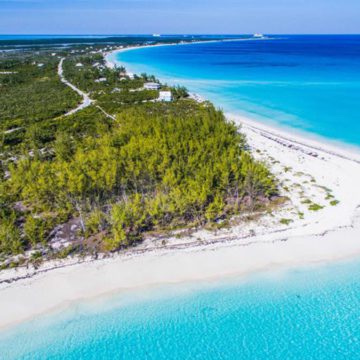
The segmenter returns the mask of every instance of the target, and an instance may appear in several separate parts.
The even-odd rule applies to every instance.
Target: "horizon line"
[[[0,36],[153,36],[155,33],[99,33],[36,33],[0,33]],[[243,36],[252,35],[255,33],[238,33],[240,34],[232,33],[159,33],[160,36]],[[360,35],[360,33],[268,33],[264,32],[261,34],[268,35],[291,35],[295,36],[308,35],[325,35],[341,36],[352,35]]]

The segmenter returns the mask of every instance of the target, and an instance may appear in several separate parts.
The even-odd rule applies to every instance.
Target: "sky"
[[[318,33],[330,33],[334,34],[351,33],[360,34],[360,0],[0,0],[0,34],[150,34],[154,33],[169,34],[249,34],[258,32],[267,34]]]

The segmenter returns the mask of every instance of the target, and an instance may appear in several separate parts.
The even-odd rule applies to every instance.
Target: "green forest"
[[[216,222],[244,212],[254,211],[266,207],[277,194],[277,182],[264,163],[256,162],[247,147],[246,140],[234,124],[227,122],[223,113],[207,102],[200,104],[188,98],[184,88],[171,88],[175,100],[170,103],[157,102],[158,91],[141,90],[144,82],[157,80],[144,74],[134,79],[121,79],[124,69],[103,69],[104,59],[100,54],[73,54],[68,50],[64,64],[64,74],[67,79],[90,95],[95,104],[70,116],[61,116],[79,103],[78,95],[59,81],[57,70],[59,58],[41,53],[43,66],[34,65],[35,54],[23,61],[7,59],[0,61],[0,71],[17,71],[17,74],[0,75],[1,166],[0,171],[0,259],[32,251],[32,256],[65,256],[72,252],[104,252],[124,249],[141,241],[147,232],[162,231],[186,227],[197,227]],[[69,223],[78,225],[76,236],[66,250],[56,251],[50,246],[55,227]],[[102,109],[114,115],[114,120],[104,115]]]

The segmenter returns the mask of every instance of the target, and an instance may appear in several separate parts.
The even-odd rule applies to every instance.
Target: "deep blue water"
[[[0,359],[134,359],[138,360],[201,359],[207,360],[230,359],[348,359],[359,359],[360,353],[360,261],[333,265],[255,275],[242,280],[228,280],[221,283],[170,286],[141,293],[114,296],[110,299],[80,304],[58,314],[41,318],[0,334]]]
[[[117,54],[116,59],[135,72],[145,72],[157,75],[161,79],[173,84],[177,83],[186,86],[191,90],[204,95],[227,111],[247,115],[259,120],[314,134],[320,136],[360,146],[360,36],[278,36],[271,40],[251,41],[239,41],[146,48]]]

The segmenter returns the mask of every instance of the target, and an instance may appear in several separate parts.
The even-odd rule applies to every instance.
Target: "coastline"
[[[360,256],[360,198],[358,188],[360,181],[360,156],[348,149],[344,150],[264,125],[240,116],[227,114],[228,119],[240,125],[254,154],[259,160],[266,161],[280,180],[283,194],[290,196],[291,201],[276,214],[268,214],[253,222],[234,224],[231,228],[213,232],[201,230],[180,239],[175,236],[166,240],[168,245],[146,241],[140,248],[109,258],[95,261],[89,260],[70,266],[72,259],[57,263],[59,268],[37,274],[12,283],[0,282],[0,329],[4,329],[44,313],[65,307],[72,303],[111,294],[115,292],[139,290],[159,285],[201,281],[216,280],[226,277],[240,277],[255,272],[281,268],[290,268]],[[303,204],[304,195],[321,204],[327,204],[323,210],[306,212],[307,204]],[[21,269],[0,272],[0,281],[28,274],[30,270]],[[331,194],[339,203],[334,207],[324,200],[330,188]],[[280,223],[281,219],[292,220],[288,225]],[[299,211],[305,213],[302,220],[299,216]]]
[[[112,68],[116,67],[116,62],[110,57],[118,53],[145,48],[161,47],[166,46],[183,46],[196,44],[209,43],[229,42],[242,41],[258,41],[271,40],[274,38],[268,37],[263,38],[237,38],[225,39],[227,38],[221,39],[209,40],[185,42],[165,43],[160,43],[153,45],[153,44],[137,46],[131,46],[123,48],[116,49],[106,53],[104,55],[105,62],[107,67]]]
[[[298,141],[304,143],[304,139],[307,146],[312,146],[320,149],[326,147],[328,152],[331,148],[332,152],[336,154],[344,153],[348,157],[354,155],[358,158],[360,158],[360,146],[356,145],[340,140],[331,139],[324,136],[288,126],[276,124],[272,119],[264,116],[255,117],[253,114],[245,112],[241,114],[230,111],[224,111],[228,118],[229,117],[241,118],[244,123],[247,123],[253,126],[265,129],[266,131],[273,132],[283,137],[287,137],[290,135]],[[274,38],[268,37],[260,39],[253,38],[245,39],[232,39],[214,40],[198,41],[183,43],[174,43],[138,46],[131,46],[124,48],[113,50],[103,55],[107,67],[113,68],[120,63],[123,66],[128,69],[128,64],[117,61],[114,57],[116,54],[145,48],[185,45],[208,43],[247,41],[260,41],[280,39],[281,38]],[[165,82],[172,81],[167,78],[163,79],[160,78],[160,81]],[[200,97],[206,99],[206,96],[200,93]],[[134,69],[130,69],[132,73],[138,73]],[[176,86],[176,80],[172,80],[175,82],[172,85]],[[272,121],[267,124],[267,120]],[[216,100],[210,100],[215,102]],[[221,106],[221,103],[217,105]]]

